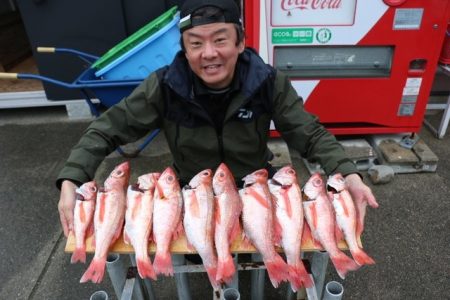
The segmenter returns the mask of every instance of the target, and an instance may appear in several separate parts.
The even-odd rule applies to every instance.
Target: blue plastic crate
[[[178,26],[179,18],[178,12],[171,21],[158,31],[101,69],[95,72],[96,76],[103,79],[114,80],[130,79],[135,80],[144,79],[152,72],[159,68],[171,63],[177,52],[181,49],[180,44],[180,34]]]

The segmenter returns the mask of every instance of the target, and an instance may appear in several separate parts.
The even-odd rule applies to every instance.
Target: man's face
[[[183,32],[183,40],[185,48],[185,54],[191,68],[196,75],[200,77],[207,86],[216,89],[227,87],[232,81],[237,60],[239,54],[243,51],[245,46],[243,41],[236,45],[238,39],[236,30],[233,24],[229,23],[213,23],[193,27]]]

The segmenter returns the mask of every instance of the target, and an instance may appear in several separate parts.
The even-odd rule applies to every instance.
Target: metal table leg
[[[252,270],[251,273],[251,300],[260,300],[264,299],[264,293],[265,273],[265,269],[258,269],[256,270]],[[262,261],[262,257],[260,254],[256,253],[252,253],[251,256],[253,262],[258,262]]]
[[[311,268],[312,275],[314,280],[318,299],[321,299],[327,268],[328,264],[329,256],[328,252],[323,252],[319,251],[313,253]]]
[[[176,286],[177,286],[178,299],[189,300],[191,300],[191,296],[187,275],[186,273],[175,273]],[[175,253],[172,257],[173,267],[178,266],[185,265],[185,260],[184,255],[175,255]]]

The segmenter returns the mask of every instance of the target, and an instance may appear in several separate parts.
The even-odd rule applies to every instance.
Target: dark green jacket
[[[272,155],[267,146],[271,119],[290,148],[298,150],[302,157],[320,162],[326,173],[340,172],[344,175],[358,171],[355,165],[347,159],[341,146],[331,134],[319,123],[317,118],[305,111],[301,100],[292,86],[288,77],[265,63],[251,49],[247,49],[239,57],[235,79],[241,89],[232,95],[222,128],[217,129],[203,107],[196,102],[192,80],[192,74],[182,51],[178,54],[171,65],[155,72],[134,90],[131,95],[109,109],[93,122],[74,148],[58,178],[58,186],[64,178],[79,182],[86,182],[94,177],[96,169],[105,157],[120,145],[135,141],[156,128],[162,128],[173,156],[174,166],[181,180],[187,182],[200,171],[207,168],[215,169],[221,162],[227,163],[237,180],[258,169],[266,167]]]

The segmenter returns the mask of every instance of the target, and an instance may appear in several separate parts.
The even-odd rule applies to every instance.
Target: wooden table
[[[191,254],[196,252],[189,249],[185,235],[183,235],[171,243],[171,254]],[[121,236],[109,249],[110,252],[122,254],[130,254],[134,253],[133,247],[124,243]],[[237,237],[233,242],[231,246],[231,253],[257,253],[256,249],[252,245],[246,246],[241,243],[241,238]],[[318,251],[322,249],[316,248],[312,240],[309,239],[302,241],[301,250],[305,252]],[[71,253],[75,250],[75,236],[71,233],[68,238],[64,252]],[[86,253],[94,253],[95,249],[92,245],[92,237],[86,238]],[[347,250],[348,247],[345,241],[340,241],[337,246],[342,250]],[[156,247],[152,241],[149,246],[149,251],[151,254],[155,253]],[[282,252],[282,249],[277,247],[278,252]],[[361,245],[360,240],[359,243]]]

